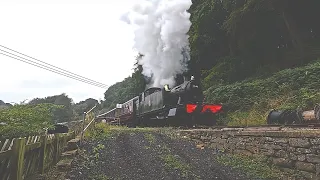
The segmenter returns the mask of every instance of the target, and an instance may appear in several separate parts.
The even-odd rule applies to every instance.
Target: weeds
[[[106,147],[102,144],[98,144],[97,146],[93,148],[93,151],[95,159],[98,160],[100,155],[100,152],[99,154],[100,150],[101,150],[105,148]]]
[[[152,134],[148,133],[144,134],[145,138],[150,142],[148,143],[154,143],[155,142],[155,138]]]
[[[171,169],[180,170],[182,175],[182,177],[184,177],[186,178],[191,170],[190,166],[188,164],[184,163],[179,159],[177,155],[167,154],[160,157],[165,163],[166,168]]]
[[[269,163],[267,158],[263,156],[249,156],[239,155],[223,154],[225,155],[220,155],[216,158],[219,163],[238,169],[244,172],[247,172],[249,176],[254,177],[256,177],[266,179],[282,179],[283,177],[287,177],[287,175],[283,172],[273,165],[267,165],[271,163]]]

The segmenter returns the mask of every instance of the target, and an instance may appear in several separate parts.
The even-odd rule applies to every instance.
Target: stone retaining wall
[[[181,130],[180,135],[189,137],[199,143],[203,143],[211,147],[228,153],[249,155],[256,154],[264,155],[270,158],[271,162],[285,170],[294,170],[304,175],[308,179],[320,179],[320,131],[311,130],[305,131],[262,131],[252,130],[254,131],[238,130]]]

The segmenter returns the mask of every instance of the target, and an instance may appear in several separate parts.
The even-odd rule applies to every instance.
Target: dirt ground
[[[229,180],[242,180],[252,179],[244,173],[217,163],[213,156],[214,152],[212,149],[204,148],[205,149],[198,148],[192,142],[169,138],[168,136],[154,132],[141,132],[123,131],[101,140],[91,140],[86,142],[83,147],[84,151],[76,158],[72,164],[72,170],[68,173],[66,177],[73,180],[108,179],[144,179],[148,180],[163,179],[170,179],[174,180],[185,179],[206,179]]]
[[[51,169],[46,174],[31,178],[34,180],[125,180],[155,180],[162,179],[169,180],[192,179],[199,180],[197,179],[234,180],[273,179],[292,179],[281,175],[281,178],[275,173],[276,169],[270,169],[266,164],[258,162],[254,159],[250,159],[239,157],[225,156],[224,153],[218,152],[211,148],[199,146],[193,141],[172,135],[173,133],[164,133],[163,130],[129,128],[125,129],[121,128],[110,131],[110,128],[104,129],[100,130],[88,135],[87,139],[81,147],[77,156],[73,158],[70,169],[65,169],[65,172],[58,171],[56,167]]]

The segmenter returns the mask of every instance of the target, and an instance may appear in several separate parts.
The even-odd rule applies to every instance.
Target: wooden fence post
[[[54,145],[54,156],[53,161],[55,165],[57,163],[59,159],[59,154],[60,156],[59,151],[59,138],[60,134],[55,134]]]
[[[40,156],[39,169],[41,174],[43,174],[45,169],[45,164],[46,160],[45,162],[46,156],[46,151],[47,141],[47,137],[48,136],[44,135],[40,137],[41,148],[40,149]]]
[[[24,160],[25,148],[26,138],[18,138],[17,140],[16,138],[13,144],[12,151],[11,167],[11,171],[10,175],[12,180],[22,180],[23,176]]]
[[[83,131],[85,127],[85,123],[86,113],[85,111],[83,114],[83,122],[81,130],[80,144],[81,146],[82,144],[84,133]]]

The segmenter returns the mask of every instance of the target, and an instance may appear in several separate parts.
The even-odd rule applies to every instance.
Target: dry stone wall
[[[273,164],[285,171],[293,170],[300,173],[308,179],[320,179],[320,131],[316,130],[309,130],[301,131],[293,130],[281,131],[271,130],[267,131],[261,130],[226,129],[224,130],[181,130],[180,135],[188,137],[198,142],[217,149],[217,150],[229,153],[249,155],[258,154],[267,156]]]

